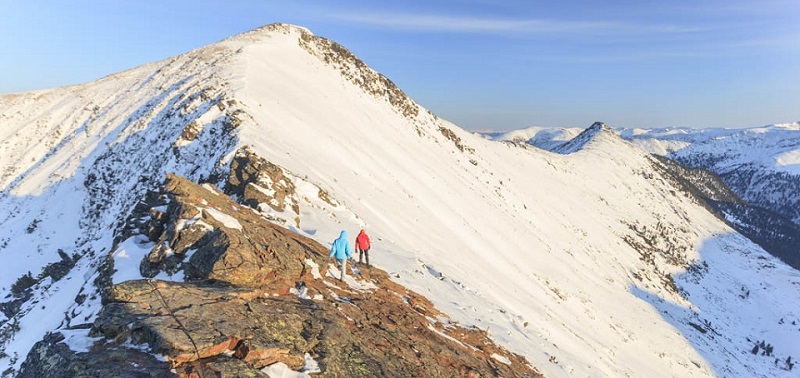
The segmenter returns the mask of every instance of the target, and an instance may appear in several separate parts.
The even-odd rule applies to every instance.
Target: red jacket
[[[363,229],[362,229],[356,239],[356,248],[360,250],[364,251],[370,248],[370,241],[369,237]]]

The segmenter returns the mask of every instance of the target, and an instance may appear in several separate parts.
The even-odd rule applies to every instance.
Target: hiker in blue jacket
[[[340,280],[343,281],[344,279],[346,268],[346,260],[352,257],[352,253],[351,248],[347,239],[347,232],[343,230],[340,234],[340,237],[335,240],[332,245],[330,254],[328,259],[335,257],[339,262],[341,273]]]

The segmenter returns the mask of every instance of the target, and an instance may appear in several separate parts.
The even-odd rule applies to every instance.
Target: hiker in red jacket
[[[355,248],[359,253],[359,263],[362,263],[362,255],[366,255],[366,264],[369,268],[370,264],[369,263],[369,258],[370,240],[364,229],[361,230],[356,239],[355,244]]]

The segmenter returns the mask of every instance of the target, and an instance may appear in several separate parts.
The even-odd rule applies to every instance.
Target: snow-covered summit
[[[248,43],[257,42],[261,40],[271,38],[274,34],[297,35],[315,35],[307,28],[299,25],[284,23],[274,23],[259,27],[243,33],[229,37],[223,40],[223,42],[230,41],[243,41]]]
[[[597,143],[596,140],[603,139],[609,142],[615,141],[619,142],[623,142],[614,131],[611,127],[602,122],[594,122],[593,124],[575,137],[559,146],[554,147],[552,151],[564,154],[570,154],[581,150],[593,143]]]
[[[326,245],[343,230],[367,229],[373,238],[372,261],[404,285],[429,296],[434,305],[460,324],[478,327],[549,376],[777,376],[789,374],[768,357],[749,354],[754,344],[767,339],[778,357],[800,356],[796,342],[800,276],[724,224],[662,172],[654,158],[599,126],[587,131],[579,153],[561,154],[498,143],[467,132],[433,115],[340,45],[293,26],[275,25],[83,85],[0,98],[0,162],[4,175],[0,180],[0,245],[0,256],[15,261],[0,273],[3,316],[0,325],[0,370],[18,368],[31,346],[48,331],[92,324],[101,305],[96,279],[114,247],[127,246],[112,256],[124,277],[142,277],[130,253],[145,248],[134,238],[126,239],[125,221],[134,207],[170,173],[177,173],[216,191],[226,188],[242,150],[258,156],[274,175],[264,174],[248,187],[258,213]],[[52,264],[74,265],[65,276],[53,274]],[[278,207],[278,192],[287,205]]]

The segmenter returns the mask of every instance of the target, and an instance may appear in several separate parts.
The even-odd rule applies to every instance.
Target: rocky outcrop
[[[446,127],[440,126],[439,129],[440,133],[447,139],[451,141],[461,152],[465,152],[474,153],[474,149],[465,145],[459,136],[458,137],[454,131]]]
[[[246,149],[238,151],[231,164],[231,171],[225,189],[226,193],[239,196],[243,204],[258,209],[260,204],[265,204],[277,211],[283,211],[289,206],[295,214],[299,214],[299,207],[296,195],[296,189],[294,184],[281,167],[263,159]]]
[[[166,272],[175,277],[182,271],[186,281],[147,279],[124,281],[105,289],[102,310],[91,327],[90,336],[99,338],[87,353],[73,352],[54,334],[39,342],[24,364],[23,376],[48,376],[80,366],[91,375],[112,365],[121,376],[137,376],[144,365],[156,376],[209,377],[267,376],[263,369],[281,362],[290,369],[334,377],[417,376],[456,377],[499,376],[512,377],[539,376],[523,358],[494,345],[483,330],[451,323],[424,298],[391,281],[387,273],[374,267],[353,268],[344,282],[337,279],[334,265],[328,265],[327,249],[315,241],[268,222],[259,213],[238,204],[211,186],[200,186],[178,176],[169,176],[158,201],[165,204],[149,211],[151,219],[142,223],[140,233],[149,236],[154,246],[142,263],[142,273],[152,277]],[[121,363],[128,355],[140,365]],[[100,365],[93,356],[106,356],[107,362]]]

